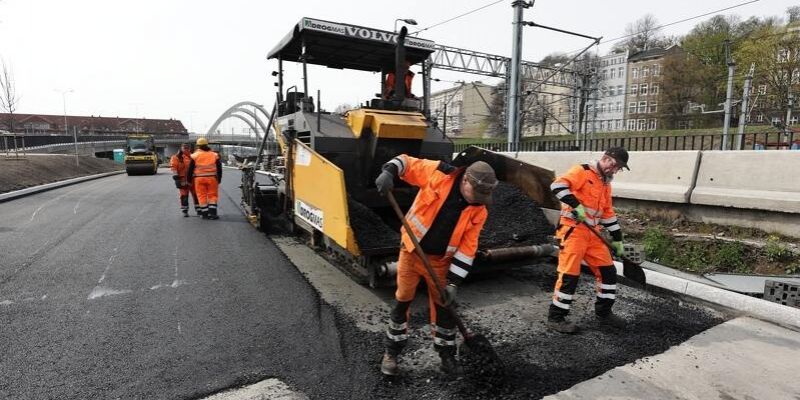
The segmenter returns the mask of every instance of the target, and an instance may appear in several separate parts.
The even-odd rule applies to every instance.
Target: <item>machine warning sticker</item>
[[[300,200],[295,200],[295,212],[300,218],[313,226],[321,231],[323,230],[323,226],[324,216],[323,211],[317,208],[307,204]]]
[[[297,151],[295,163],[296,166],[309,166],[311,162],[312,157],[310,152],[305,148],[301,146],[297,146]]]

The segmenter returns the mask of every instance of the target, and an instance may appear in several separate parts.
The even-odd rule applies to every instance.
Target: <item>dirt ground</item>
[[[30,155],[18,158],[1,154],[0,159],[0,193],[8,192],[22,189],[29,187],[78,177],[123,169],[122,165],[116,164],[111,160],[85,156],[79,157],[79,166],[77,166],[74,155]]]
[[[646,259],[685,271],[697,273],[726,272],[779,275],[800,273],[800,239],[774,234],[757,229],[692,222],[685,220],[682,216],[662,215],[650,215],[634,210],[617,211],[627,242],[645,246]]]

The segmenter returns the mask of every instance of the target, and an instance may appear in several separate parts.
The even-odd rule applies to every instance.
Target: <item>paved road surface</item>
[[[0,398],[29,399],[62,398],[194,398],[274,377],[298,391],[319,398],[365,398],[368,391],[359,371],[375,365],[347,354],[341,347],[354,346],[339,331],[334,313],[275,246],[246,223],[229,196],[220,196],[221,218],[217,222],[179,216],[177,194],[167,171],[157,175],[134,177],[121,175],[71,186],[0,204],[0,394]],[[239,183],[230,177],[222,182],[226,190],[234,190]]]

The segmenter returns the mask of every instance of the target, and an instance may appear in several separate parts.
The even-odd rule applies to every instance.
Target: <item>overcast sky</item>
[[[215,1],[199,0],[0,0],[0,56],[12,70],[21,99],[17,113],[63,114],[62,90],[73,89],[66,96],[67,114],[180,119],[191,131],[204,133],[223,111],[238,101],[249,100],[272,107],[275,90],[270,72],[278,66],[275,60],[266,60],[266,54],[304,16],[392,31],[395,18],[414,18],[420,24],[412,30],[425,28],[492,2],[488,0],[433,1],[404,0],[400,2],[339,0],[272,1],[240,0]],[[605,0],[539,0],[523,14],[526,20],[594,36],[614,38],[622,35],[626,24],[650,12],[663,24],[746,2],[746,0],[665,0],[661,1]],[[424,31],[419,36],[441,44],[509,56],[511,51],[512,15],[511,0],[505,0],[469,15]],[[380,91],[376,74],[336,70],[310,66],[309,86],[313,94],[320,89],[323,108],[331,110],[341,103],[358,104]],[[587,40],[526,26],[523,41],[523,59],[535,61],[552,52],[577,50],[591,43]],[[787,7],[797,4],[796,0],[763,0],[725,12],[745,17],[777,15],[783,17]],[[450,87],[455,80],[480,81],[482,77],[434,69],[434,76],[444,81],[434,83],[434,90]],[[683,34],[708,17],[664,28],[664,34]],[[299,64],[285,63],[288,85],[301,84]],[[224,133],[241,132],[244,125],[235,119],[223,124]],[[420,79],[416,79],[414,93],[421,93]],[[599,47],[601,55],[609,50],[611,43]]]

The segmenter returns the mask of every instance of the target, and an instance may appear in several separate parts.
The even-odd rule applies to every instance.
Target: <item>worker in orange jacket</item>
[[[396,75],[395,71],[391,71],[387,73],[384,86],[383,95],[384,99],[391,99],[394,95],[395,91]],[[405,66],[406,70],[404,79],[405,87],[405,98],[415,98],[416,96],[412,94],[411,90],[413,81],[415,74],[409,69],[411,65],[410,61],[405,61]]]
[[[445,308],[455,300],[457,287],[467,275],[477,252],[479,235],[488,215],[486,204],[491,203],[491,192],[497,184],[496,174],[489,164],[479,161],[466,168],[456,168],[442,161],[419,159],[406,155],[400,155],[386,163],[376,181],[376,187],[382,194],[392,190],[396,177],[420,189],[406,217],[413,232],[401,231],[401,248],[398,260],[396,302],[391,312],[387,330],[386,350],[381,365],[381,371],[387,375],[396,375],[398,371],[398,356],[407,343],[410,305],[414,298],[418,283],[422,277],[427,283],[434,347],[441,357],[441,371],[450,374],[460,373],[460,367],[455,358],[456,327],[454,318]],[[410,234],[414,235],[429,258],[434,271],[438,276],[440,282],[448,282],[443,294],[446,303],[441,303],[439,291],[414,249]]]
[[[188,211],[189,207],[188,200],[190,193],[193,199],[195,208],[197,215],[201,215],[200,208],[197,195],[195,191],[192,183],[188,178],[188,170],[191,160],[192,149],[190,143],[183,143],[179,152],[174,155],[170,158],[170,167],[173,173],[173,179],[179,191],[179,196],[182,212],[184,217],[188,217]]]
[[[209,147],[207,139],[202,137],[197,139],[197,151],[191,155],[191,160],[188,172],[189,178],[192,179],[199,200],[201,215],[204,219],[218,219],[217,209],[218,205],[218,186],[221,181],[222,175],[222,167],[219,155]]]
[[[618,327],[624,326],[625,321],[611,312],[615,301],[617,286],[617,275],[611,255],[604,242],[588,229],[600,230],[603,226],[613,238],[612,247],[617,255],[623,255],[623,241],[622,231],[612,205],[611,183],[615,174],[623,168],[627,168],[628,154],[623,147],[614,147],[607,150],[600,160],[587,164],[581,164],[574,166],[552,183],[551,190],[562,203],[560,223],[555,235],[560,241],[560,250],[557,270],[558,274],[551,305],[549,309],[547,326],[551,329],[563,333],[576,333],[579,327],[566,319],[577,288],[582,262],[586,264],[596,277],[596,291],[595,314],[601,323]]]

